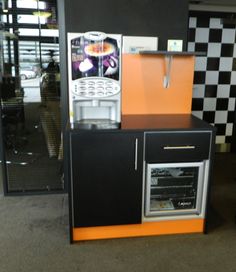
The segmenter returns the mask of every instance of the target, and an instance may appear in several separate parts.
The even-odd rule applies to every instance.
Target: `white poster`
[[[122,52],[125,53],[134,54],[138,54],[139,52],[144,50],[155,51],[158,49],[158,38],[156,37],[138,36],[123,36],[123,48]]]

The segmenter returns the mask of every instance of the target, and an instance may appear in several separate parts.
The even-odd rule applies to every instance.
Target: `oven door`
[[[198,162],[194,163],[183,163],[147,164],[146,179],[145,208],[145,216],[148,217],[178,215],[186,215],[191,214],[198,215],[201,213],[204,175],[204,162]]]

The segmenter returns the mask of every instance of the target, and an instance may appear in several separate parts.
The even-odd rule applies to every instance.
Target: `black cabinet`
[[[69,157],[68,163],[70,171],[65,175],[70,182],[69,191],[70,225],[71,241],[93,239],[98,236],[88,229],[80,229],[86,227],[138,224],[146,223],[140,229],[140,236],[145,229],[149,234],[149,222],[165,220],[169,221],[169,217],[177,222],[182,230],[181,224],[183,220],[183,232],[185,232],[185,220],[199,219],[203,220],[205,233],[207,229],[207,214],[209,202],[210,183],[212,168],[212,159],[214,153],[215,131],[213,127],[199,119],[190,115],[161,115],[134,116],[130,115],[122,117],[122,125],[120,129],[86,130],[68,127],[68,131],[65,143],[69,148],[64,157]],[[202,232],[202,222],[196,228],[196,232]],[[135,226],[134,230],[135,236],[139,231]],[[158,227],[155,233],[159,234]],[[102,231],[103,227],[97,230]]]
[[[74,227],[102,226],[141,223],[142,211],[142,179],[143,157],[143,132],[122,132],[115,130],[105,131],[75,131],[70,133],[71,160],[72,192],[72,223]]]

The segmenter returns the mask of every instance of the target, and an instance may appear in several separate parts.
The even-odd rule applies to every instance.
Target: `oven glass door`
[[[146,190],[145,213],[146,216],[161,216],[183,214],[200,214],[201,210],[201,202],[203,186],[204,172],[204,162],[198,162],[196,163],[179,163],[157,164],[147,164]]]

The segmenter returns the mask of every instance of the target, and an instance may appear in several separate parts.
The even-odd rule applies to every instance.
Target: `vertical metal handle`
[[[134,163],[135,161],[134,165],[135,171],[137,171],[138,165],[138,138],[136,138],[135,141],[135,158]]]
[[[171,68],[172,60],[173,56],[171,55],[167,55],[165,59],[166,62],[165,66],[166,64],[166,73],[164,77],[164,88],[169,88],[170,86],[170,78]]]

